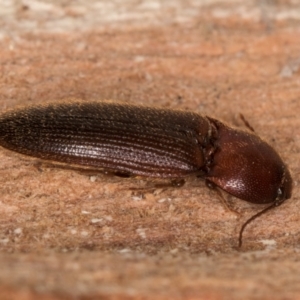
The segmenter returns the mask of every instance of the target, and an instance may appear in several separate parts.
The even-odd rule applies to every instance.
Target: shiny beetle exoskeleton
[[[20,153],[43,159],[92,167],[125,174],[162,178],[181,178],[191,174],[200,175],[215,186],[238,198],[255,203],[271,203],[271,205],[247,221],[241,229],[239,240],[240,246],[242,241],[242,232],[248,223],[267,210],[280,204],[291,196],[292,180],[289,171],[275,150],[255,134],[232,128],[215,119],[191,112],[160,109],[107,102],[85,102],[76,101],[62,103],[34,106],[5,113],[0,116],[0,145]]]

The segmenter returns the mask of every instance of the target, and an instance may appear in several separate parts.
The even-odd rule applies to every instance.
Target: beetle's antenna
[[[285,201],[275,201],[269,206],[265,208],[259,212],[248,219],[242,226],[240,230],[239,237],[239,249],[242,245],[242,236],[245,229],[247,225],[260,216],[264,214],[268,211],[282,204]]]
[[[255,131],[254,129],[246,119],[242,113],[239,114],[239,115],[244,124],[250,131],[255,132]]]

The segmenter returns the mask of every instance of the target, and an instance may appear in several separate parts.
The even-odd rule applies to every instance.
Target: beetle
[[[154,108],[111,102],[89,102],[77,101],[54,103],[26,107],[4,113],[0,117],[0,146],[27,155],[47,160],[97,168],[125,175],[176,179],[194,175],[205,179],[207,183],[243,200],[258,204],[271,204],[245,222],[239,234],[239,246],[242,246],[242,234],[247,224],[268,210],[278,206],[291,197],[292,187],[292,180],[289,170],[275,150],[253,132],[233,128],[214,118],[187,111]]]

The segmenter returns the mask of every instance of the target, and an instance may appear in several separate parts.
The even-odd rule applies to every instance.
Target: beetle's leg
[[[221,201],[226,210],[234,214],[238,217],[240,217],[241,214],[229,205],[229,203],[224,196],[220,189],[214,184],[208,180],[205,180],[205,183],[207,187],[215,191],[219,197],[219,198]]]

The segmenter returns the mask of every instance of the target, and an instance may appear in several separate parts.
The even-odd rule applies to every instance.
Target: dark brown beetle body
[[[161,178],[180,178],[193,174],[204,177],[208,182],[241,199],[255,203],[272,203],[272,207],[278,205],[291,196],[292,180],[288,170],[275,150],[253,133],[231,128],[214,119],[190,112],[158,109],[105,102],[77,102],[43,105],[21,109],[6,113],[0,116],[0,145],[11,150],[43,159],[98,168],[130,175],[136,175]]]
[[[193,113],[155,109],[102,102],[85,103],[80,101],[71,103],[32,107],[27,109],[14,111],[0,116],[0,145],[9,149],[28,155],[44,159],[82,165],[114,171],[123,172],[129,175],[136,175],[163,178],[176,178],[199,172],[206,164],[203,150],[209,141],[210,124],[209,120]]]

